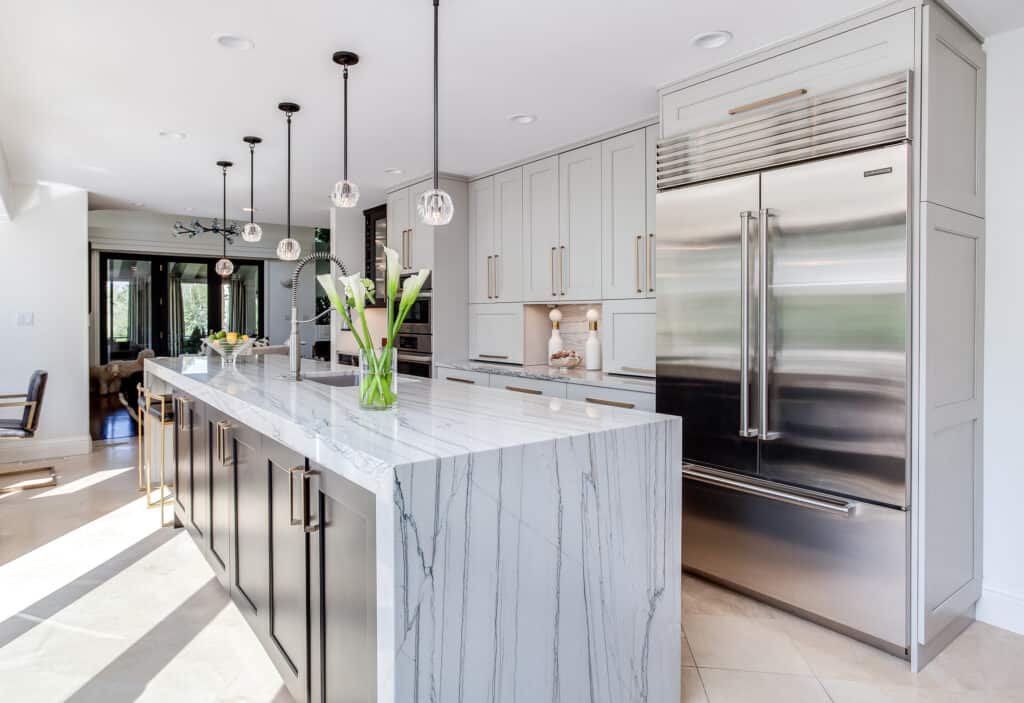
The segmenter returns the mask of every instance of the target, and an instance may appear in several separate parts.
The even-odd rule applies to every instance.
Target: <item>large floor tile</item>
[[[701,668],[700,672],[709,703],[829,703],[829,698],[822,686],[814,677],[785,674],[778,674]]]
[[[682,665],[685,667],[695,667],[696,663],[690,646],[685,634],[682,637]]]
[[[684,667],[682,671],[682,686],[683,694],[681,703],[708,703],[708,699],[699,673],[696,668]]]
[[[808,675],[812,673],[806,662],[787,634],[772,620],[734,616],[691,615],[686,619],[686,633],[697,666],[752,671]]]
[[[690,574],[683,574],[683,603],[682,607],[684,627],[689,614],[708,615],[734,615],[747,617],[774,618],[779,611],[771,606],[762,603],[739,593],[729,590]]]
[[[1018,694],[980,691],[952,691],[941,689],[906,686],[895,686],[866,682],[825,679],[821,682],[834,703],[1019,703],[1024,700],[1024,696]]]

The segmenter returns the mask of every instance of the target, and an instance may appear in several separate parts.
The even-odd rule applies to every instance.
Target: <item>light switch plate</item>
[[[19,312],[17,315],[17,326],[34,326],[34,312]]]

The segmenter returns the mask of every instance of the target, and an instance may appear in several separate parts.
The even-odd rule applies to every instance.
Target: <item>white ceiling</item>
[[[285,125],[276,103],[292,99],[303,106],[293,122],[293,224],[327,225],[328,194],[341,171],[341,78],[330,56],[337,49],[355,50],[362,58],[350,79],[350,175],[362,189],[361,207],[380,203],[387,186],[428,172],[431,166],[431,0],[241,0],[157,2],[153,0],[6,1],[0,31],[0,139],[15,181],[60,181],[89,189],[94,207],[141,207],[155,211],[212,216],[220,213],[219,158],[237,163],[229,175],[229,218],[243,218],[248,199],[248,150],[241,137],[252,133],[266,140],[257,148],[256,203],[258,220],[281,223],[285,216]],[[656,86],[875,4],[875,0],[789,0],[782,4],[747,0],[441,0],[441,170],[469,175],[655,115]],[[953,5],[987,34],[1024,24],[1022,0],[953,0]],[[687,40],[697,32],[730,29],[736,39],[723,49],[694,49]],[[256,43],[251,51],[226,51],[212,40],[218,32],[244,35]],[[535,124],[521,127],[505,119],[512,113],[537,113]],[[160,130],[184,131],[188,138],[177,142],[157,135]],[[389,167],[404,168],[405,176],[386,176]]]

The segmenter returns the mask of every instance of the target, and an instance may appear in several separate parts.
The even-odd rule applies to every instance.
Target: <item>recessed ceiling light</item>
[[[721,47],[728,43],[732,40],[733,36],[730,32],[723,30],[717,30],[698,34],[691,38],[691,43],[696,47],[704,49],[713,49]]]
[[[536,115],[530,114],[513,114],[508,117],[509,120],[520,125],[527,125],[531,124],[537,120]]]
[[[395,176],[404,174],[403,169],[397,168],[388,168],[384,169],[384,174]]]
[[[214,36],[214,39],[221,47],[234,50],[249,50],[255,47],[252,40],[242,36],[231,34],[219,34]]]
[[[167,130],[162,130],[159,132],[159,136],[177,141],[181,141],[187,139],[187,134],[183,132],[179,131]]]
[[[138,207],[143,207],[146,205],[142,202],[133,202],[133,206]]]

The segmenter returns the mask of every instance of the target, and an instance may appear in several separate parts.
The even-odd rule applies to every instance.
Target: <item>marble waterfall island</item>
[[[681,650],[680,567],[682,421],[678,418],[461,384],[401,377],[397,410],[360,411],[356,389],[314,382],[328,365],[304,362],[305,381],[286,381],[287,358],[268,356],[234,367],[206,357],[146,360],[148,387],[179,396],[176,515],[207,553],[216,552],[218,521],[209,507],[210,529],[202,531],[208,504],[229,512],[221,557],[207,557],[258,634],[296,699],[458,703],[491,702],[677,703],[680,699]],[[211,470],[200,478],[202,444]],[[230,485],[218,500],[215,479]],[[288,544],[302,545],[289,557]]]

